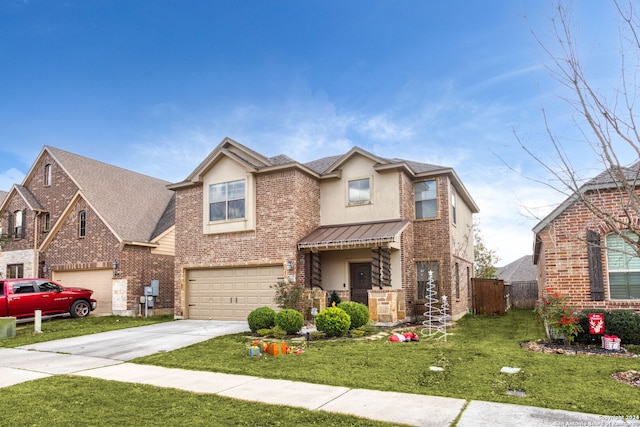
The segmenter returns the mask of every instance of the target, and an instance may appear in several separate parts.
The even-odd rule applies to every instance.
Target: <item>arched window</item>
[[[46,186],[50,186],[51,184],[51,164],[46,164],[44,170],[44,185]]]
[[[633,247],[618,234],[611,233],[606,236],[607,258],[607,269],[609,281],[610,299],[640,299],[640,259]],[[634,240],[638,240],[636,236],[630,233],[625,234]]]
[[[23,238],[24,229],[23,226],[23,211],[19,210],[14,212],[14,218],[13,229],[14,237],[15,239],[19,239]]]
[[[43,232],[48,232],[50,229],[50,215],[48,212],[43,214]]]
[[[86,211],[80,211],[78,215],[78,236],[81,237],[85,237],[86,235]]]

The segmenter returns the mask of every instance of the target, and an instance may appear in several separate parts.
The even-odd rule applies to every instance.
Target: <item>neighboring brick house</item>
[[[473,269],[472,215],[478,208],[453,169],[398,159],[381,158],[357,147],[342,155],[325,158],[303,164],[283,155],[268,158],[228,138],[222,141],[184,181],[169,186],[176,194],[175,316],[196,319],[229,319],[244,320],[250,311],[259,306],[274,306],[272,284],[286,277],[303,281],[307,286],[321,287],[327,294],[335,290],[343,300],[352,300],[368,304],[372,319],[381,322],[392,323],[411,319],[416,312],[422,314],[429,270],[434,271],[435,282],[440,292],[449,296],[453,317],[459,318],[468,311],[470,281]]]
[[[537,269],[540,296],[545,288],[551,288],[567,297],[570,303],[579,309],[627,309],[640,310],[640,260],[618,234],[614,233],[603,218],[599,218],[586,207],[583,198],[592,202],[597,208],[609,213],[622,230],[627,229],[625,223],[636,229],[640,221],[627,195],[618,190],[620,182],[610,171],[604,171],[581,187],[581,195],[573,194],[533,228],[535,236],[534,259]],[[620,169],[631,183],[637,181],[640,162],[630,167]]]
[[[3,213],[1,224],[6,239],[0,251],[0,269],[6,277],[46,277],[68,286],[80,286],[93,289],[98,305],[95,314],[137,315],[140,310],[140,297],[153,280],[159,280],[159,294],[155,299],[155,312],[173,312],[174,231],[174,193],[166,188],[167,182],[150,177],[51,147],[45,146],[22,182],[13,186],[0,206]]]

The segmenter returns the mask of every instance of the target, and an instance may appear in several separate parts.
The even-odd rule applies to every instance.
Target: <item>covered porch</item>
[[[343,301],[354,301],[368,306],[371,320],[378,324],[396,324],[405,320],[407,316],[404,290],[402,286],[402,278],[400,238],[409,221],[393,220],[388,221],[326,226],[318,228],[297,243],[304,267],[305,282],[310,288],[323,288],[329,300],[333,292]]]

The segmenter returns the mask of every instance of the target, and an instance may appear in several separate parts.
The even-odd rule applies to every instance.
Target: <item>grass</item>
[[[519,343],[544,337],[544,331],[536,323],[532,312],[519,310],[502,317],[468,316],[460,320],[447,342],[423,340],[419,342],[391,343],[387,339],[375,340],[362,339],[315,341],[300,355],[248,357],[247,345],[251,338],[241,334],[221,337],[175,351],[146,357],[134,360],[139,363],[196,370],[221,372],[359,388],[453,397],[474,400],[501,402],[608,415],[630,414],[639,415],[640,389],[615,381],[610,375],[616,372],[639,368],[639,359],[611,357],[553,355],[529,352],[520,348]],[[518,374],[504,374],[499,371],[505,366],[522,368]],[[524,391],[525,397],[507,395],[508,390]],[[446,368],[441,372],[430,371],[430,365]]]
[[[175,351],[137,359],[136,363],[275,378],[342,386],[453,397],[466,399],[511,403],[608,415],[639,415],[640,389],[616,382],[610,375],[618,371],[639,370],[640,359],[609,357],[553,355],[529,352],[520,348],[519,343],[544,337],[544,333],[530,311],[513,311],[503,317],[467,316],[459,321],[446,342],[425,340],[419,342],[391,343],[387,340],[349,339],[315,341],[300,355],[247,357],[247,345],[253,338],[244,333],[221,337]],[[303,425],[387,425],[345,416],[294,408],[236,401],[213,395],[202,395],[141,385],[125,384],[88,378],[56,376],[0,389],[0,425],[68,425],[79,420],[88,425],[136,424],[151,425],[289,425],[295,423]],[[154,318],[94,317],[43,322],[43,334],[32,335],[32,325],[19,327],[17,338],[0,340],[0,346],[9,347],[170,320],[171,316]],[[502,366],[522,368],[519,374],[501,374]],[[507,390],[524,391],[527,397],[507,396]],[[444,372],[430,371],[429,366],[444,367]]]
[[[142,318],[119,316],[91,316],[84,318],[63,318],[43,320],[41,326],[42,333],[38,334],[34,334],[34,325],[31,323],[21,324],[16,327],[16,336],[11,338],[0,339],[0,347],[6,347],[10,348],[30,344],[103,332],[114,330],[146,325],[173,320],[173,315],[161,315]]]
[[[63,376],[56,376],[20,384],[0,390],[0,424],[6,426],[67,426],[72,425],[95,426],[120,426],[124,425],[159,426],[289,426],[298,425],[375,427],[390,426],[395,424],[376,422],[346,415],[288,407],[247,402],[213,395],[205,395],[144,385],[128,384],[97,379]]]

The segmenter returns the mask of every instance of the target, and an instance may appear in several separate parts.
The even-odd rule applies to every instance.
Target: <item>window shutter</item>
[[[590,284],[591,300],[596,301],[604,301],[604,296],[603,272],[602,265],[601,248],[600,235],[592,230],[587,230],[588,260]]]
[[[7,235],[9,238],[12,237],[13,233],[14,223],[14,217],[13,213],[9,212],[7,212],[8,226],[7,231]]]
[[[24,238],[26,234],[25,233],[25,229],[27,221],[26,222],[27,215],[27,211],[25,208],[22,213],[22,222],[21,233],[20,238]]]

